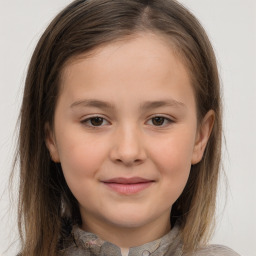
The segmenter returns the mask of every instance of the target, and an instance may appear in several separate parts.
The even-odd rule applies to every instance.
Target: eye
[[[171,119],[161,116],[156,116],[152,118],[148,121],[150,125],[157,126],[165,126],[173,122]]]
[[[105,119],[103,117],[95,116],[96,117],[91,117],[81,121],[81,123],[91,127],[98,127],[109,124],[109,122]]]

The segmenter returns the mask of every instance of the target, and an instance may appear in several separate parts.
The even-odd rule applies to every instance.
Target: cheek
[[[151,147],[151,154],[152,158],[156,161],[158,165],[161,165],[163,170],[169,170],[168,173],[173,174],[177,173],[179,169],[180,171],[185,170],[189,167],[190,169],[193,152],[194,144],[194,137],[188,134],[178,133],[173,136],[166,137],[161,139],[161,141],[158,140],[158,147]]]
[[[105,147],[106,143],[102,143],[102,141],[94,140],[89,137],[76,134],[73,133],[71,136],[64,136],[59,145],[59,150],[60,160],[65,178],[70,188],[75,187],[83,186],[88,183],[89,183],[91,179],[95,178],[100,167],[105,158],[106,153],[106,149]]]
[[[164,140],[160,143],[158,145],[157,149],[151,150],[151,155],[155,165],[159,172],[161,181],[165,189],[163,191],[163,198],[172,196],[172,203],[174,203],[182,192],[187,182],[190,173],[191,165],[191,161],[193,150],[193,136],[184,136],[184,132],[183,134],[177,134],[174,136]]]

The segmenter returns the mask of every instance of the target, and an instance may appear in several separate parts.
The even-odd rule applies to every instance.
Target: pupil
[[[153,120],[153,124],[157,126],[161,126],[164,122],[164,118],[162,117],[154,117]]]
[[[96,117],[91,119],[91,124],[94,126],[100,126],[103,122],[103,118],[99,117]]]

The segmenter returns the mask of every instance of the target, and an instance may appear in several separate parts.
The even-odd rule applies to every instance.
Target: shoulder
[[[240,255],[228,247],[221,245],[209,245],[205,247],[200,249],[191,255],[183,255],[186,256],[240,256]]]

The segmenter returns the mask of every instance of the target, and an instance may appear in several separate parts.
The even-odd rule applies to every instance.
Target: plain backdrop
[[[226,142],[226,146],[223,153],[223,164],[228,181],[226,194],[225,182],[221,183],[218,198],[217,227],[212,243],[225,244],[244,256],[256,256],[256,0],[181,0],[198,18],[207,31],[216,52],[223,87],[224,109],[224,123]],[[4,252],[13,241],[17,240],[17,234],[15,209],[10,209],[8,185],[8,179],[11,169],[16,138],[14,131],[21,101],[26,72],[30,57],[39,37],[50,21],[71,0],[0,0],[0,133],[0,255],[14,256],[17,251],[18,242],[14,243],[8,251]],[[12,206],[16,205],[15,194]]]

